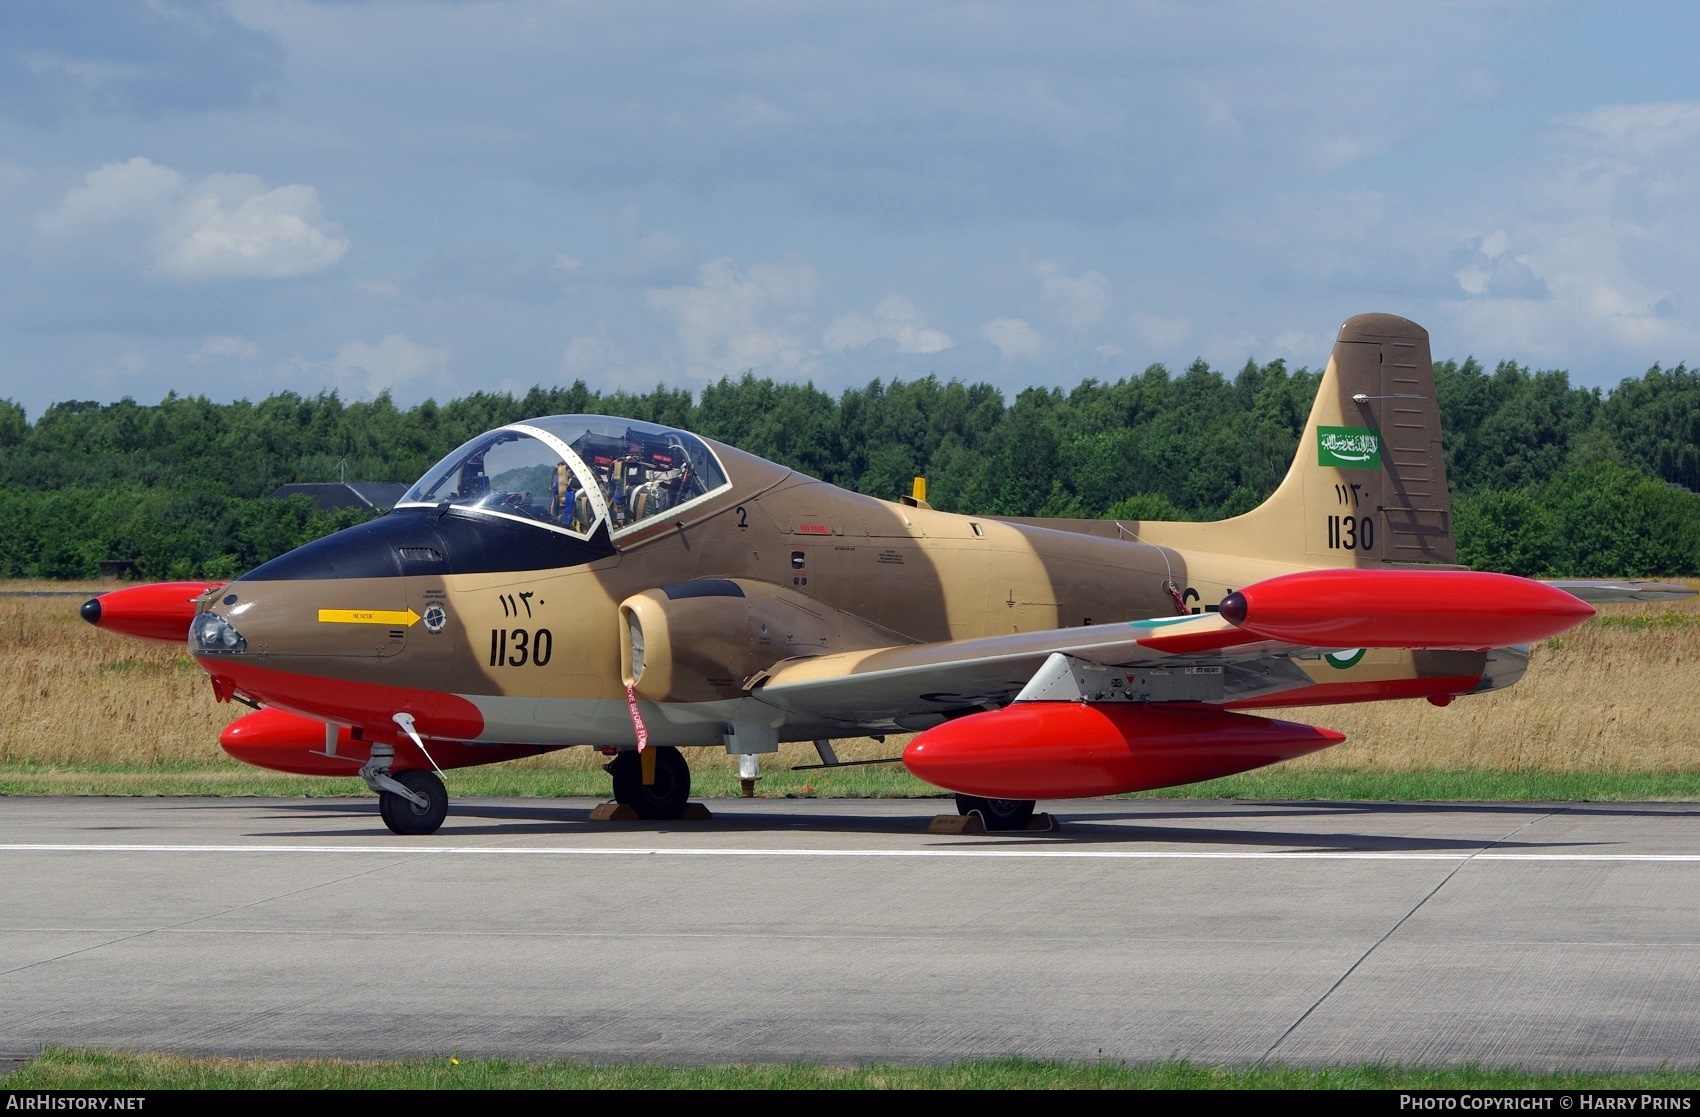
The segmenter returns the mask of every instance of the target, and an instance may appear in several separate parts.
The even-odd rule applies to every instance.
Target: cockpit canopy
[[[586,539],[604,525],[614,538],[661,514],[678,511],[729,486],[726,473],[708,445],[689,432],[640,421],[593,415],[562,415],[532,419],[503,427],[471,439],[444,458],[411,488],[397,506],[446,506],[537,524]]]

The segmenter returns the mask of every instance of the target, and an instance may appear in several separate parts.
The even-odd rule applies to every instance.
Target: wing
[[[800,717],[821,717],[858,724],[909,728],[935,716],[1004,705],[1018,698],[1054,654],[1099,669],[1121,689],[1142,687],[1157,700],[1222,700],[1222,694],[1251,694],[1285,682],[1296,687],[1309,680],[1300,670],[1278,671],[1298,647],[1250,635],[1213,613],[1194,617],[1167,618],[877,649],[782,661],[757,678],[751,689],[755,698]]]
[[[781,661],[749,682],[751,696],[800,719],[833,721],[867,727],[918,728],[956,714],[1026,700],[1101,700],[1222,703],[1247,701],[1316,683],[1295,659],[1369,648],[1485,650],[1541,640],[1591,617],[1593,610],[1564,590],[1519,578],[1483,572],[1340,569],[1286,575],[1247,587],[1223,601],[1220,612],[865,650]]]

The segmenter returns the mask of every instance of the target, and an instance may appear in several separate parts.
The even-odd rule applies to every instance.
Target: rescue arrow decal
[[[402,611],[382,610],[319,609],[317,617],[319,623],[340,623],[412,626],[422,618],[410,608]]]

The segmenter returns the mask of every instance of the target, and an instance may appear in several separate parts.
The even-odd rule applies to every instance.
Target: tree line
[[[844,487],[892,499],[925,474],[934,507],[981,514],[1213,520],[1247,511],[1266,498],[1288,469],[1321,374],[1251,361],[1229,377],[1199,360],[1177,375],[1160,365],[1116,381],[1085,380],[1072,389],[1028,388],[1009,400],[992,385],[937,380],[875,381],[834,396],[815,387],[750,376],[710,384],[697,393],[661,386],[645,394],[592,391],[584,383],[397,407],[389,397],[346,403],[335,392],[223,403],[172,394],[157,404],[64,402],[32,421],[17,404],[0,399],[0,577],[89,578],[102,558],[134,559],[146,577],[229,577],[362,516],[316,511],[307,499],[266,500],[282,483],[339,479],[412,481],[459,443],[495,426],[546,413],[611,413],[690,429]],[[1471,565],[1538,576],[1700,574],[1700,372],[1655,367],[1609,391],[1571,386],[1567,374],[1502,362],[1490,372],[1473,360],[1437,362],[1435,374],[1461,559]]]

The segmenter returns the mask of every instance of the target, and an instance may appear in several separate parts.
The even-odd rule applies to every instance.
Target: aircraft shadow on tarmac
[[[1512,804],[1308,803],[1290,808],[1253,804],[1246,809],[1183,811],[1130,809],[1063,817],[1061,831],[950,837],[950,847],[984,843],[1003,848],[1060,848],[1140,843],[1180,847],[1250,847],[1302,852],[1447,852],[1573,849],[1613,844],[1570,840],[1551,842],[1437,836],[1265,828],[1268,818],[1338,817],[1343,813],[1371,816],[1493,813],[1538,816],[1562,812],[1659,815],[1683,812],[1604,808],[1597,804]],[[782,800],[763,800],[758,814],[719,809],[711,821],[590,822],[584,802],[486,803],[463,799],[436,838],[412,839],[449,845],[461,838],[585,835],[690,835],[790,832],[907,836],[930,840],[925,827],[931,816],[918,813],[804,813],[785,809]],[[298,828],[249,831],[252,838],[370,838],[383,833],[369,800],[274,802],[263,806],[270,820],[342,817],[357,823],[345,829]],[[1225,824],[1206,828],[1185,823],[1214,818]],[[217,809],[213,803],[169,809]],[[1235,819],[1251,824],[1241,828],[1230,825]],[[938,813],[949,811],[944,800]]]

